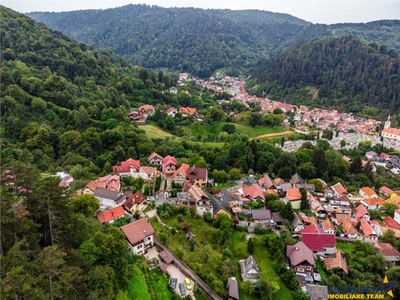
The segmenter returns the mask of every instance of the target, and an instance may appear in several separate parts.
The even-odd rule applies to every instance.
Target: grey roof
[[[252,212],[254,221],[255,220],[271,220],[271,211],[269,210],[253,210]]]
[[[117,191],[109,190],[101,188],[97,188],[94,192],[94,196],[96,197],[108,199],[116,201],[119,200],[120,196],[123,195],[121,192]]]
[[[219,194],[218,193],[215,197],[221,200],[221,202],[228,204],[228,208],[229,207],[229,203],[230,201],[234,201],[238,200],[238,196],[235,194],[233,195],[225,188],[221,190]]]
[[[272,215],[272,219],[276,222],[283,222],[284,220],[284,219],[279,212],[273,212]]]
[[[232,213],[230,211],[229,200],[224,202],[223,198],[218,198],[213,196],[209,193],[207,191],[207,195],[211,201],[211,205],[212,203],[214,213],[218,212],[221,208],[230,214]]]
[[[310,191],[315,191],[315,185],[313,184],[302,184],[298,183],[294,185],[296,186],[294,187],[301,189],[299,188],[303,188]]]
[[[296,173],[296,174],[293,175],[290,182],[293,184],[299,183],[300,184],[304,184],[305,182],[300,176],[300,175]]]
[[[280,185],[280,189],[281,188],[283,192],[286,192],[288,189],[293,188],[292,184],[290,183],[284,183]]]
[[[304,224],[303,223],[300,219],[298,215],[295,213],[294,216],[292,223],[292,226],[296,227],[298,225]]]
[[[193,202],[195,201],[188,192],[178,192],[177,195],[177,199],[178,201],[187,202]]]
[[[238,283],[235,277],[232,277],[228,279],[229,293],[229,297],[231,297],[235,299],[239,299],[239,294]]]
[[[328,290],[327,286],[310,284],[306,284],[306,286],[307,292],[310,297],[310,300],[326,300],[328,296]]]
[[[258,182],[253,178],[255,177],[243,177],[242,179],[241,177],[241,182],[246,185],[252,185]]]

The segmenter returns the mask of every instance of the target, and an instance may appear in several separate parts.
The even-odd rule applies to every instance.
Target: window
[[[300,272],[304,272],[304,268],[297,268],[297,271]]]
[[[306,269],[307,271],[308,269],[308,271],[312,269],[311,266],[307,266]]]

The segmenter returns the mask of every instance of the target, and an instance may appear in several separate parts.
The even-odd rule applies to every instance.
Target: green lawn
[[[169,137],[170,138],[175,138],[175,136],[169,133],[154,125],[146,124],[148,125],[140,125],[139,128],[145,131],[147,137],[151,139],[154,138],[162,138],[164,139]]]
[[[336,245],[337,248],[346,252],[353,252],[354,246],[354,244],[352,243],[341,242],[337,242]]]
[[[322,264],[320,260],[318,259],[315,260],[316,264],[316,267],[318,271],[319,275],[320,274],[323,281],[328,282],[328,277]]]
[[[216,123],[204,125],[205,124],[195,123],[188,126],[183,126],[182,128],[184,133],[188,136],[206,136],[212,134],[218,136],[222,131],[222,127],[227,123],[221,122],[216,122]],[[280,133],[288,130],[288,128],[280,126],[268,127],[250,127],[252,126],[236,123],[228,123],[234,125],[236,129],[236,133],[246,135],[251,138],[266,134],[276,133]]]

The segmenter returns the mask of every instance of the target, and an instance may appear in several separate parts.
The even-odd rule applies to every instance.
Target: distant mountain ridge
[[[265,61],[255,73],[253,79],[248,82],[247,86],[249,90],[258,95],[266,95],[272,99],[278,99],[301,105],[313,105],[319,107],[333,107],[341,110],[373,116],[377,116],[383,112],[394,111],[400,111],[400,54],[394,49],[388,50],[385,45],[379,45],[375,42],[368,44],[353,36],[343,36],[307,41],[283,51],[278,55]]]
[[[286,14],[255,10],[245,10],[241,11],[191,8],[166,8],[144,5],[129,5],[118,8],[101,10],[87,10],[57,13],[41,12],[33,12],[28,15],[54,29],[59,30],[76,39],[94,46],[107,48],[123,56],[132,64],[152,68],[168,68],[174,70],[188,72],[203,77],[207,77],[220,68],[224,68],[228,75],[249,74],[262,61],[285,48],[303,41],[327,36],[352,34],[369,41],[387,44],[389,48],[400,49],[400,21],[382,21],[363,24],[338,24],[332,25],[314,24]]]

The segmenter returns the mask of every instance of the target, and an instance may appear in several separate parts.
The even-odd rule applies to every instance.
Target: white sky
[[[323,23],[327,24],[347,22],[367,22],[375,20],[388,19],[400,19],[400,0],[243,0],[239,1],[235,0],[145,0],[138,1],[126,0],[115,0],[111,1],[103,0],[0,0],[0,4],[23,13],[35,11],[66,11],[86,9],[101,9],[112,8],[122,6],[129,4],[141,4],[156,5],[164,7],[186,7],[230,9],[234,10],[255,9],[277,12],[286,13],[314,23]]]

